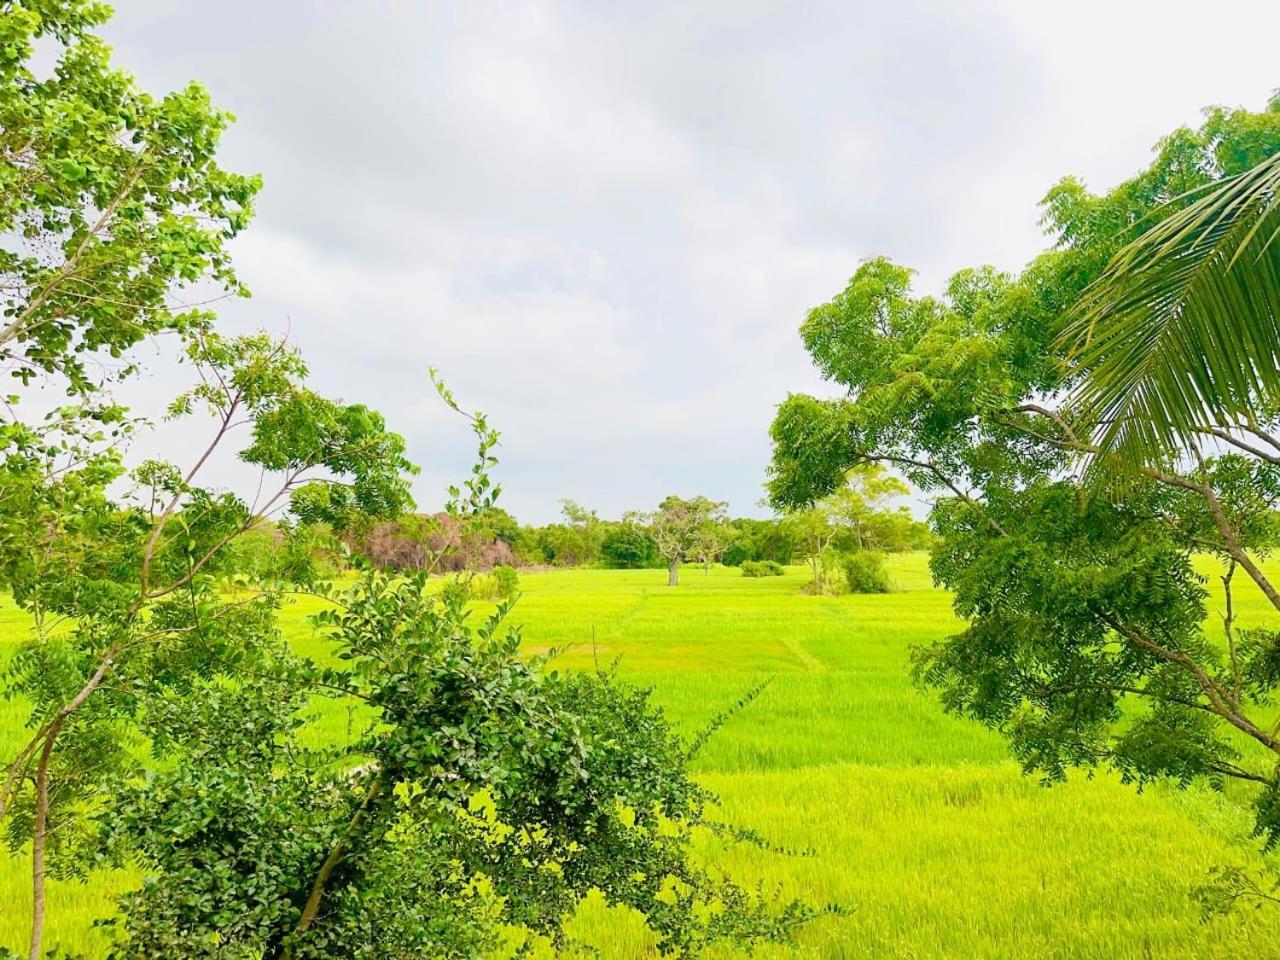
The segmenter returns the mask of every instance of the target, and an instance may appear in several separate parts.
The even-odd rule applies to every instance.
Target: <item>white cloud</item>
[[[1014,270],[1041,249],[1035,203],[1058,177],[1075,172],[1100,189],[1138,169],[1155,139],[1213,102],[1261,104],[1280,76],[1270,75],[1280,6],[1230,0],[1208,19],[1199,4],[1082,1],[1072,7],[1011,1],[899,3],[663,2],[634,6],[550,0],[427,4],[325,2],[303,19],[286,4],[144,0],[122,6],[111,31],[120,59],[155,90],[199,78],[240,117],[226,141],[227,163],[266,175],[258,222],[236,247],[256,300],[227,311],[232,325],[291,326],[322,388],[383,408],[427,468],[417,490],[425,505],[466,465],[471,446],[464,427],[445,416],[424,376],[436,364],[464,402],[486,410],[501,430],[506,504],[525,520],[550,520],[565,495],[615,514],[674,493],[705,492],[749,512],[760,494],[772,408],[790,390],[821,389],[794,332],[807,309],[838,291],[863,257],[883,253],[921,269],[921,286],[936,289],[955,268],[986,261]]]

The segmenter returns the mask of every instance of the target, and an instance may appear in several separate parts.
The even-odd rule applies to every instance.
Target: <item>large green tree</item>
[[[1181,457],[1137,458],[1098,443],[1112,428],[1106,405],[1066,402],[1106,359],[1073,349],[1078,304],[1134,235],[1170,221],[1188,201],[1186,193],[1249,170],[1280,151],[1280,103],[1264,112],[1211,109],[1201,127],[1176,131],[1161,142],[1151,165],[1106,194],[1094,195],[1072,178],[1055,185],[1044,202],[1044,220],[1055,245],[1015,277],[985,267],[958,272],[939,297],[913,294],[911,271],[881,258],[863,263],[841,294],[810,312],[800,332],[822,375],[848,388],[839,400],[794,395],[781,405],[772,428],[775,452],[769,487],[779,507],[804,507],[843,485],[847,471],[869,460],[891,465],[935,499],[933,573],[954,595],[965,629],[917,654],[917,676],[941,691],[945,706],[1003,731],[1027,771],[1060,780],[1072,766],[1111,766],[1128,780],[1241,780],[1253,789],[1257,831],[1269,845],[1280,839],[1280,745],[1271,698],[1280,682],[1280,633],[1270,629],[1238,630],[1231,598],[1243,583],[1260,592],[1280,614],[1280,594],[1256,561],[1277,543],[1277,498],[1280,494],[1280,423],[1269,403],[1249,403],[1246,417],[1200,434]],[[1218,628],[1206,632],[1206,590],[1191,560],[1203,552],[1219,557],[1227,602]],[[1248,364],[1268,361],[1248,339],[1216,345]],[[1113,483],[1081,482],[1084,458],[1104,463]]]

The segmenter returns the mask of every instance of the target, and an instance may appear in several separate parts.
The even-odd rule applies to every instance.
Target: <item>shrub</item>
[[[499,566],[488,573],[474,574],[461,574],[454,578],[442,589],[442,593],[455,590],[465,599],[497,601],[511,597],[517,590],[519,577],[516,571],[508,566]],[[453,583],[461,585],[455,587]]]
[[[850,592],[865,594],[890,592],[890,585],[883,554],[875,551],[861,550],[846,554],[842,562],[846,583]]]
[[[746,561],[741,564],[742,576],[755,578],[784,575],[784,567],[775,561],[764,560],[766,561]]]
[[[519,576],[516,570],[510,566],[502,565],[494,568],[490,575],[495,583],[498,598],[508,598],[516,593],[519,583]]]
[[[480,578],[453,575],[446,578],[439,591],[439,595],[443,603],[447,605],[454,605],[461,606],[473,597],[473,580]]]

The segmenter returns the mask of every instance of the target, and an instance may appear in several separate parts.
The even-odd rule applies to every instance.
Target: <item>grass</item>
[[[715,842],[704,852],[743,880],[846,909],[846,915],[823,917],[802,930],[795,952],[768,947],[761,956],[819,958],[1207,958],[1270,955],[1280,933],[1280,909],[1201,924],[1189,892],[1211,865],[1261,863],[1241,798],[1200,789],[1136,791],[1105,775],[1047,788],[1021,775],[999,737],[972,723],[943,715],[934,698],[913,688],[908,675],[908,647],[943,637],[956,627],[946,594],[930,586],[925,557],[911,554],[889,561],[897,591],[881,596],[810,597],[799,593],[805,574],[797,567],[781,578],[743,579],[736,570],[685,570],[679,589],[665,587],[665,571],[568,571],[524,576],[517,612],[528,650],[560,649],[558,667],[569,670],[617,660],[621,675],[654,688],[656,698],[690,733],[766,676],[774,680],[754,704],[719,731],[696,760],[699,776],[722,797],[724,816],[806,856],[789,856]],[[54,884],[50,942],[91,946],[88,925],[128,876],[96,876],[92,884]],[[573,921],[573,931],[608,958],[650,957],[652,944],[636,917],[589,902]],[[25,947],[26,863],[0,860],[0,946]],[[307,603],[286,610],[287,629],[299,649],[322,657],[325,646],[306,623]],[[21,736],[18,704],[0,704],[0,756]],[[1264,598],[1246,593],[1236,599],[1242,624],[1267,622]],[[348,718],[336,710],[316,718],[313,736],[342,736]],[[22,618],[0,607],[0,648],[22,637]]]

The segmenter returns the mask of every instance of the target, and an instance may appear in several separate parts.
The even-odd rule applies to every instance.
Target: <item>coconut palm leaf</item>
[[[1132,466],[1164,460],[1193,448],[1202,428],[1247,417],[1261,406],[1274,407],[1280,399],[1280,164],[1279,153],[1242,174],[1221,180],[1120,251],[1100,279],[1087,290],[1061,338],[1083,375],[1070,398],[1079,414],[1095,425],[1094,440],[1110,461]]]

